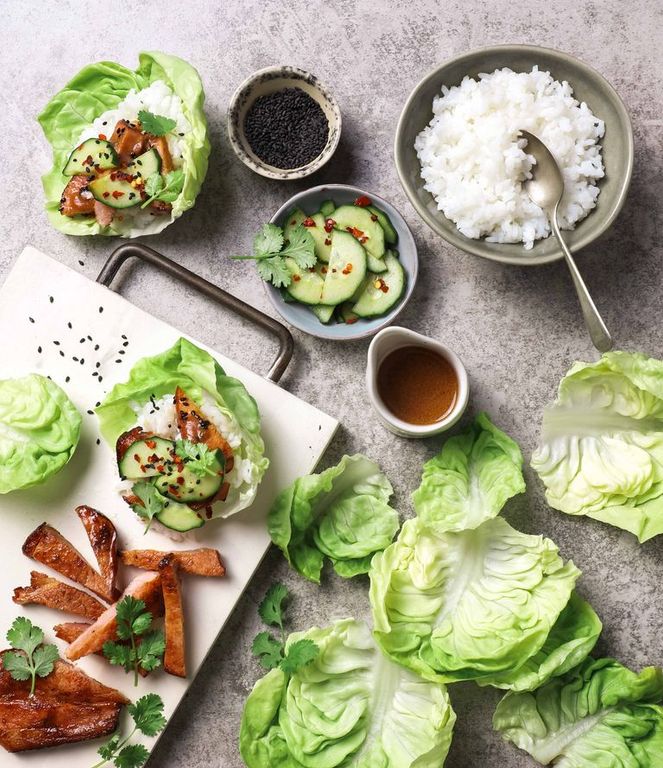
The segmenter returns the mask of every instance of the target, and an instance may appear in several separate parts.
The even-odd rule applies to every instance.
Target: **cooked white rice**
[[[595,207],[599,189],[596,182],[605,175],[599,142],[605,130],[603,121],[594,116],[586,104],[577,102],[568,81],[560,82],[534,67],[531,72],[516,73],[507,68],[480,75],[478,80],[465,77],[460,86],[442,87],[442,94],[433,100],[433,120],[417,137],[415,144],[426,189],[435,197],[439,209],[469,238],[485,237],[488,242],[506,243],[523,242],[525,249],[531,249],[534,241],[550,235],[550,226],[542,209],[530,201],[521,184],[531,176],[534,159],[523,150],[527,141],[518,138],[518,130],[527,130],[540,138],[555,156],[564,176],[565,193],[559,208],[560,227],[570,230]]]
[[[138,120],[138,114],[142,109],[175,120],[177,125],[166,137],[175,169],[181,167],[183,160],[184,143],[181,134],[185,134],[192,129],[184,114],[181,100],[164,81],[156,80],[145,89],[138,91],[132,89],[122,101],[113,109],[106,111],[96,118],[92,124],[84,129],[77,140],[79,144],[87,139],[97,137],[100,133],[110,137],[118,121],[124,119],[134,122]],[[161,217],[153,216],[149,210],[144,210],[138,207],[124,209],[114,223],[114,228],[122,233],[138,228],[144,230],[146,235],[158,232],[162,227]]]

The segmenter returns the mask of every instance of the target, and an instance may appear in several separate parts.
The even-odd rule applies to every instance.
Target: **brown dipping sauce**
[[[449,414],[457,400],[459,384],[454,368],[443,356],[428,348],[420,346],[404,346],[393,351],[386,356],[380,365],[377,376],[377,387],[379,395],[389,411],[402,421],[415,425],[428,425],[436,423]]]

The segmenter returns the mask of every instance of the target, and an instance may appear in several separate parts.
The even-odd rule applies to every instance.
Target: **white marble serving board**
[[[73,510],[78,504],[87,504],[102,511],[116,524],[122,548],[184,549],[203,545],[220,549],[229,574],[223,579],[183,578],[189,676],[186,681],[158,671],[133,686],[133,678],[99,658],[84,658],[79,665],[96,679],[121,690],[133,700],[152,690],[163,698],[167,718],[174,712],[269,546],[265,520],[271,501],[281,488],[314,469],[338,426],[338,422],[262,377],[207,347],[228,373],[241,379],[258,403],[262,417],[262,432],[271,464],[252,507],[228,519],[211,522],[178,543],[154,531],[143,535],[143,527],[119,497],[112,450],[99,437],[96,416],[88,414],[116,382],[124,380],[137,359],[164,351],[183,334],[128,302],[116,293],[88,279],[30,246],[21,254],[0,291],[0,378],[18,377],[33,372],[47,375],[64,388],[84,417],[80,444],[69,465],[43,485],[0,496],[2,567],[0,571],[0,634],[3,638],[15,616],[25,615],[45,630],[48,641],[54,642],[53,624],[77,618],[47,608],[14,605],[11,598],[14,587],[29,584],[32,567],[56,575],[22,555],[21,546],[27,535],[44,520],[53,525],[97,566],[83,528]],[[52,768],[88,768],[95,763],[96,750],[103,741],[98,740],[12,756],[0,749],[0,766],[48,766]],[[121,569],[122,585],[134,574],[131,569]],[[156,741],[144,738],[149,749]],[[122,723],[128,726],[128,715],[124,713]]]

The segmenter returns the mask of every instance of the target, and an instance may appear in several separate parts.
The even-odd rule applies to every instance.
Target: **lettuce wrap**
[[[87,65],[59,92],[49,102],[37,118],[53,151],[53,168],[42,177],[48,218],[55,228],[69,235],[98,235],[131,237],[158,233],[193,206],[207,171],[210,146],[207,136],[207,123],[203,109],[204,93],[199,75],[193,67],[178,57],[158,52],[144,52],[139,55],[139,67],[135,72],[113,62],[101,62]],[[157,81],[163,81],[182,102],[182,110],[190,128],[181,138],[183,182],[182,190],[173,203],[169,215],[147,216],[141,226],[137,217],[125,215],[116,217],[108,226],[101,226],[94,217],[80,216],[72,218],[62,215],[59,210],[61,196],[69,178],[61,173],[73,149],[78,145],[81,136],[101,114],[116,108],[132,90],[139,92]]]

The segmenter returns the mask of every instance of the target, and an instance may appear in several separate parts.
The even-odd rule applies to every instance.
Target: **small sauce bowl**
[[[469,383],[466,369],[458,356],[450,349],[436,340],[402,327],[392,326],[381,330],[374,338],[369,346],[366,376],[367,389],[371,403],[382,423],[392,432],[402,437],[417,438],[429,437],[448,430],[462,417],[469,399]],[[398,350],[411,347],[431,352],[440,357],[450,366],[456,379],[457,387],[455,397],[448,411],[439,418],[429,423],[411,423],[400,418],[386,405],[378,384],[381,366],[390,355]]]
[[[248,168],[265,177],[280,180],[294,180],[303,178],[316,172],[330,159],[338,146],[341,130],[341,114],[339,106],[332,94],[314,75],[304,70],[289,66],[275,66],[256,71],[239,86],[231,98],[228,114],[228,134],[231,145],[237,156]],[[244,130],[244,124],[247,113],[258,98],[287,88],[299,88],[318,103],[327,118],[329,129],[327,142],[321,153],[310,162],[297,168],[285,169],[268,164],[255,154],[249,143]]]

